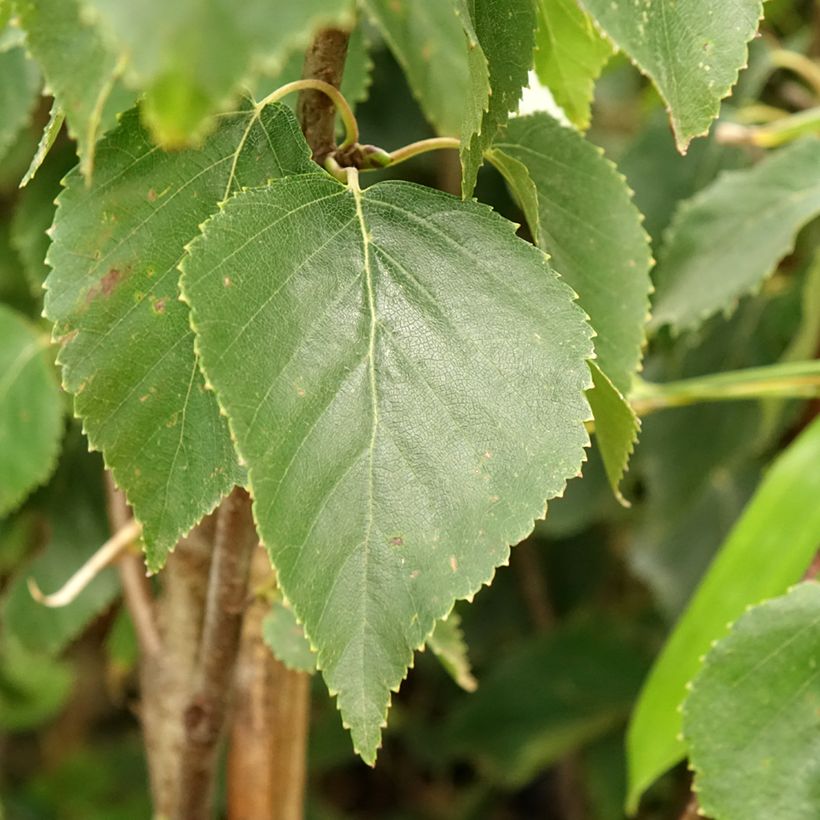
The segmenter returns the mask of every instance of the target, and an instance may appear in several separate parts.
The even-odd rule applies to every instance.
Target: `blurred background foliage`
[[[633,506],[627,510],[615,502],[593,447],[581,481],[570,482],[565,497],[550,504],[549,515],[473,603],[458,606],[478,689],[472,694],[458,688],[429,651],[422,653],[396,699],[378,766],[372,771],[355,758],[332,701],[319,681],[315,684],[310,739],[309,817],[319,820],[351,818],[554,818],[558,820],[615,820],[624,816],[624,728],[647,667],[772,458],[816,414],[817,406],[770,401],[702,405],[649,415],[623,491]],[[34,604],[26,583],[33,576],[43,590],[55,589],[106,537],[101,460],[89,453],[66,400],[64,449],[54,476],[17,511],[0,520],[0,732],[0,790],[4,818],[82,820],[149,817],[150,807],[135,707],[135,639],[111,572],[103,573],[69,608],[55,612]],[[599,80],[589,135],[626,174],[657,250],[676,207],[725,171],[751,164],[757,149],[720,145],[712,138],[697,140],[685,158],[677,154],[661,102],[652,87],[622,56],[614,56]],[[50,112],[35,69],[8,31],[0,43],[0,63],[22,62],[23,85],[0,81],[0,301],[27,316],[42,334],[50,332],[40,316],[47,235],[60,179],[77,158],[64,132],[31,185],[17,190]],[[729,318],[718,316],[683,336],[656,335],[646,355],[645,377],[659,382],[780,361],[799,343],[804,358],[818,355],[818,230],[815,222],[801,232],[796,247],[771,278]],[[820,55],[820,7],[810,2],[770,0],[762,36],[753,43],[749,66],[721,116],[732,120],[757,103],[798,111],[815,92],[793,74],[771,65],[771,49],[783,47],[814,57]],[[366,141],[390,148],[432,135],[401,71],[375,32],[367,26],[357,33],[348,85]],[[653,786],[640,812],[642,820],[679,817],[688,799],[690,778],[682,764]],[[458,159],[444,153],[423,156],[389,173],[457,193]],[[484,168],[476,195],[510,218],[524,222],[498,172]],[[299,74],[301,55],[296,55],[280,76],[258,79],[262,93]]]

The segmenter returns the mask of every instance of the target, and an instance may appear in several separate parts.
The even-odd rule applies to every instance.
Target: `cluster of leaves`
[[[8,115],[0,128],[0,153],[24,186],[4,241],[15,258],[0,284],[0,503],[3,544],[19,544],[4,599],[3,692],[39,692],[27,727],[58,707],[69,684],[56,656],[117,593],[113,577],[102,574],[67,612],[46,612],[27,599],[26,576],[52,587],[104,537],[99,466],[72,425],[55,475],[66,414],[47,338],[52,332],[62,379],[86,438],[127,496],[142,530],[148,568],[159,572],[177,541],[239,483],[252,491],[256,524],[281,586],[265,627],[273,651],[294,668],[320,670],[362,757],[374,762],[389,704],[419,649],[427,644],[465,689],[475,688],[454,603],[475,596],[553,503],[544,534],[564,540],[626,515],[604,493],[637,499],[627,560],[671,620],[678,616],[719,543],[725,542],[646,681],[629,732],[630,803],[670,766],[690,754],[703,807],[718,817],[765,816],[781,797],[781,781],[759,777],[773,746],[788,746],[778,777],[811,745],[816,590],[810,582],[744,616],[745,607],[782,593],[801,577],[820,539],[817,504],[820,428],[815,421],[780,455],[734,528],[728,531],[797,414],[791,404],[697,407],[649,418],[623,496],[621,487],[638,433],[636,409],[654,394],[637,376],[651,335],[646,371],[657,380],[697,379],[719,370],[783,362],[781,378],[803,379],[818,344],[818,280],[809,227],[794,253],[795,236],[820,213],[820,139],[806,136],[762,158],[708,141],[689,142],[706,133],[743,67],[762,12],[760,0],[666,4],[637,0],[304,0],[299,4],[141,3],[139,14],[120,0],[6,0],[0,3],[0,90]],[[452,715],[437,745],[447,760],[469,757],[506,788],[519,786],[575,746],[604,739],[623,723],[645,670],[644,654],[616,629],[582,617],[517,648]],[[354,170],[343,182],[316,166],[289,107],[255,102],[252,93],[292,79],[314,31],[327,24],[355,28],[344,89],[354,103],[366,98],[372,65],[367,44],[386,44],[435,133],[460,137],[461,198],[389,179],[366,187]],[[587,135],[595,82],[611,59],[613,75],[630,71],[619,49],[651,80],[670,115],[675,139],[651,116],[616,167]],[[527,223],[532,244],[516,235],[516,226],[471,198],[484,161],[497,168]],[[732,702],[763,710],[758,734],[720,699],[762,659],[784,700],[734,693]],[[517,116],[522,90],[541,81],[559,107]],[[755,75],[733,97],[735,107],[760,98],[770,63],[762,45]],[[38,146],[27,136],[41,87],[53,98]],[[788,646],[787,666],[770,658],[782,633],[808,634]],[[807,817],[811,770],[787,816]],[[49,546],[34,565],[16,566],[34,542]],[[737,625],[700,666],[700,657],[737,617]],[[596,450],[587,463],[589,421],[594,420]],[[731,376],[715,388],[729,396],[739,382]],[[782,287],[755,295],[776,272]],[[723,776],[732,765],[743,783]]]

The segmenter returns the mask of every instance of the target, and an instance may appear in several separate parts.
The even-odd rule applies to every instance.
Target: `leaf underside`
[[[721,100],[728,95],[747,59],[747,44],[755,34],[762,12],[762,0],[738,0],[729,4],[712,0],[683,0],[659,2],[648,0],[580,0],[582,4],[617,46],[623,50],[654,83],[667,105],[679,150],[684,153],[692,138],[705,134],[718,114]]]
[[[695,788],[703,814],[723,820],[762,820],[776,816],[780,820],[803,820],[817,815],[817,785],[820,780],[820,611],[820,584],[808,581],[794,588],[786,595],[762,604],[743,614],[728,634],[710,650],[682,708],[684,734],[695,775]]]
[[[52,271],[47,280],[46,314],[54,323],[54,336],[63,344],[59,356],[65,388],[75,395],[75,410],[94,449],[100,449],[142,524],[149,568],[158,570],[178,538],[200,520],[234,484],[243,482],[225,422],[213,395],[207,391],[196,362],[187,308],[178,301],[178,262],[201,222],[214,212],[226,194],[242,186],[259,185],[282,174],[314,169],[291,113],[275,105],[257,116],[253,109],[221,118],[219,129],[197,150],[167,153],[153,145],[134,111],[128,112],[115,132],[100,143],[93,184],[88,188],[76,171],[70,174],[59,200],[48,259]]]
[[[183,262],[183,292],[190,306],[203,368],[229,417],[238,448],[248,467],[258,529],[275,565],[281,587],[318,654],[318,663],[363,759],[374,762],[390,699],[419,648],[456,599],[471,597],[508,560],[509,545],[522,539],[580,466],[587,439],[582,423],[589,411],[582,393],[589,385],[590,331],[568,288],[558,280],[541,252],[514,236],[514,227],[485,207],[408,183],[382,182],[359,193],[320,172],[274,181],[268,188],[238,194],[206,225]]]

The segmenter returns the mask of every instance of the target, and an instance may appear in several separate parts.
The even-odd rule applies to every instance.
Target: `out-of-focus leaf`
[[[469,75],[465,37],[452,0],[363,0],[363,5],[385,38],[397,61],[402,65],[411,88],[426,116],[439,133],[457,137],[461,130],[463,110],[469,87]]]
[[[324,173],[284,178],[232,198],[203,228],[182,263],[182,292],[189,305],[201,364],[231,422],[238,449],[248,467],[260,535],[270,552],[281,588],[319,654],[318,662],[363,758],[374,761],[390,699],[421,644],[457,600],[474,595],[543,514],[545,501],[561,493],[568,477],[578,473],[587,439],[582,422],[590,412],[581,392],[589,386],[590,330],[568,287],[552,272],[543,253],[515,236],[513,225],[482,205],[408,183],[387,181],[360,191],[354,180],[346,187]]]
[[[76,162],[74,152],[67,146],[63,146],[48,157],[37,176],[19,195],[16,207],[11,222],[11,241],[20,259],[33,296],[40,302],[43,295],[43,286],[48,270],[45,260],[50,242],[47,232],[53,221],[56,208],[56,199],[61,190],[60,180]]]
[[[4,158],[21,131],[29,122],[39,97],[40,75],[34,63],[27,57],[25,49],[21,46],[17,46],[0,52],[0,160]]]
[[[724,820],[805,820],[820,814],[820,798],[817,787],[820,777],[820,677],[820,583],[806,582],[790,590],[788,594],[759,605],[742,614],[726,636],[710,649],[683,705],[683,732],[695,778],[695,787],[702,814]]]
[[[644,657],[631,643],[620,636],[616,624],[585,622],[562,627],[554,633],[525,643],[494,665],[482,679],[480,688],[453,711],[444,726],[441,742],[459,756],[476,760],[494,779],[508,786],[519,786],[572,750],[605,733],[625,720],[646,668]]]
[[[631,721],[628,736],[629,774],[629,809],[634,810],[643,791],[659,776],[684,756],[685,748],[680,739],[681,717],[678,709],[685,696],[685,685],[697,671],[700,657],[709,647],[711,642],[725,634],[726,625],[741,614],[746,607],[783,590],[800,578],[815,552],[820,538],[820,470],[816,469],[820,456],[820,418],[778,457],[715,559],[687,609],[672,633],[645,684]]]
[[[595,422],[595,435],[610,485],[618,501],[625,506],[630,506],[620,491],[620,484],[627,470],[640,428],[640,421],[630,405],[594,361],[589,363],[593,381],[593,388],[587,395]]]
[[[0,222],[0,302],[32,319],[38,312],[34,309],[37,302],[32,293],[19,256],[12,243],[10,221],[5,219]]]
[[[280,601],[275,601],[263,622],[263,639],[278,660],[290,669],[313,674],[316,670],[316,656],[305,636],[303,628],[290,608]]]
[[[792,247],[797,231],[820,212],[820,139],[808,138],[772,154],[751,169],[726,173],[680,207],[670,227],[659,259],[652,322],[655,327],[668,324],[677,332],[697,327],[708,317],[720,311],[731,312],[741,297],[758,289]]]
[[[30,491],[47,480],[55,466],[63,429],[61,400],[58,385],[48,351],[48,339],[25,319],[10,308],[0,305],[0,515],[4,515],[19,505]]]
[[[693,142],[684,157],[677,152],[673,136],[663,112],[658,111],[633,141],[619,161],[619,168],[626,177],[630,188],[634,191],[635,203],[645,218],[644,227],[650,235],[656,248],[660,248],[662,235],[670,223],[679,204],[713,181],[719,171],[740,168],[748,163],[746,152],[737,147],[722,145],[712,137]]]
[[[65,114],[69,134],[76,140],[83,174],[90,179],[93,169],[96,143],[103,133],[115,125],[116,114],[132,106],[135,95],[124,88],[118,78],[123,68],[120,58],[106,47],[97,31],[82,20],[80,0],[15,0],[21,22],[26,32],[28,46],[41,67],[58,106]]]
[[[33,599],[28,588],[28,579],[33,578],[44,593],[51,593],[57,589],[99,548],[109,535],[105,512],[101,458],[87,452],[87,444],[76,428],[69,437],[60,466],[52,481],[37,499],[45,518],[46,536],[39,554],[30,562],[19,567],[3,596],[1,612],[5,630],[29,651],[56,655],[75,639],[91,620],[111,603],[119,588],[116,571],[108,567],[96,577],[70,605],[57,609],[47,608]]]
[[[721,100],[728,95],[747,59],[747,44],[755,34],[762,12],[762,0],[739,0],[733,3],[716,3],[711,0],[680,0],[674,3],[645,0],[582,0],[582,4],[611,38],[653,81],[668,107],[679,150],[684,153],[692,138],[705,134],[718,114]]]
[[[137,89],[144,90],[143,115],[156,141],[167,147],[178,147],[200,140],[214,124],[208,119],[231,102],[243,81],[257,71],[271,70],[283,64],[293,49],[307,45],[313,33],[320,27],[349,24],[352,18],[353,0],[302,0],[272,4],[266,0],[244,0],[240,4],[227,0],[181,0],[170,4],[164,0],[140,0],[138,13],[133,5],[116,0],[83,0],[98,18],[100,26],[127,58],[126,78]]]
[[[611,44],[599,33],[590,17],[583,11],[575,0],[537,0],[538,26],[536,35],[535,68],[540,81],[550,89],[556,102],[562,109],[570,121],[582,130],[588,128],[595,81],[614,51]]]
[[[24,731],[35,727],[53,717],[61,708],[69,695],[73,679],[72,669],[66,664],[44,655],[29,652],[8,636],[4,636],[0,649],[0,728],[9,732]]]
[[[53,100],[49,118],[44,129],[33,158],[19,186],[23,189],[35,176],[54,144],[65,119],[65,115],[57,101]]]
[[[544,112],[510,120],[507,130],[490,151],[489,158],[497,165],[522,205],[538,244],[550,254],[556,268],[575,291],[597,334],[594,340],[598,365],[623,395],[629,393],[632,377],[640,361],[651,285],[649,275],[651,257],[648,240],[624,179],[600,151],[572,129],[563,126]]]
[[[428,638],[427,645],[434,653],[453,680],[463,689],[468,692],[472,692],[476,690],[478,683],[472,673],[467,646],[461,626],[461,620],[457,613],[452,612],[447,618],[438,621],[433,632]]]
[[[142,525],[149,567],[159,569],[178,538],[200,520],[234,484],[243,482],[227,427],[212,393],[207,392],[196,361],[187,308],[178,301],[178,262],[203,221],[218,208],[219,202],[237,188],[264,184],[269,178],[315,168],[291,112],[278,105],[261,110],[249,109],[221,118],[219,128],[199,149],[166,153],[152,144],[134,110],[123,116],[120,126],[100,144],[96,171],[90,187],[73,171],[59,200],[48,259],[52,271],[47,280],[46,313],[55,324],[55,337],[63,343],[59,356],[66,389],[75,395],[75,411],[82,419],[92,448],[101,450]]]
[[[528,74],[532,65],[536,22],[536,10],[533,0],[463,0],[461,17],[464,22],[469,45],[470,93],[472,97],[465,108],[465,116],[461,133],[462,193],[464,199],[472,195],[485,152],[493,143],[501,127],[506,124],[509,114],[516,109],[523,89],[528,84]]]

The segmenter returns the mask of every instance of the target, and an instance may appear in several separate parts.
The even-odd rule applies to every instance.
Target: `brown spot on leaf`
[[[103,295],[107,297],[111,295],[118,285],[122,278],[122,273],[118,268],[112,267],[102,278],[100,281],[100,287]]]
[[[156,191],[152,188],[150,188],[147,195],[147,198],[149,202],[155,202],[157,198],[157,194]]]
[[[391,538],[389,542],[391,546],[399,547],[403,546],[404,542],[403,537],[399,536],[394,536],[396,537]]]

